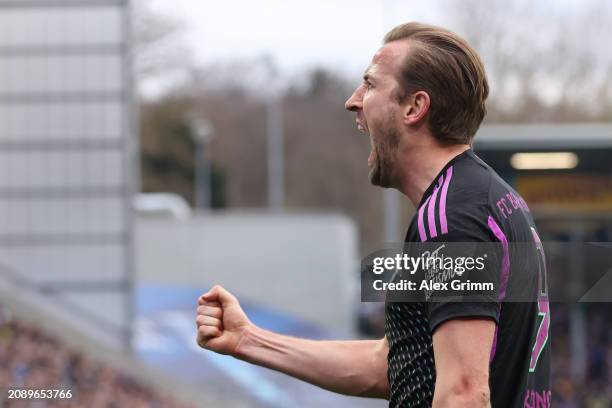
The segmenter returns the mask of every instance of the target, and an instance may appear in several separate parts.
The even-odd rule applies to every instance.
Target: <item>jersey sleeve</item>
[[[444,245],[445,255],[456,261],[455,266],[466,261],[459,262],[460,258],[480,260],[484,266],[480,269],[463,270],[460,276],[456,273],[446,281],[452,289],[448,292],[433,291],[427,301],[427,315],[432,334],[439,325],[449,320],[458,318],[479,317],[493,319],[497,325],[499,321],[500,305],[498,293],[500,274],[503,261],[503,250],[488,226],[486,205],[473,206],[458,206],[447,213],[448,223],[448,231],[429,240],[428,243],[436,244],[440,243]],[[474,283],[482,284],[490,283],[493,289],[482,289]]]

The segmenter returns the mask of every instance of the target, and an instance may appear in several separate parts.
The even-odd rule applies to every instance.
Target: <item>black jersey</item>
[[[436,377],[432,339],[433,333],[440,324],[452,318],[479,316],[492,319],[497,323],[490,358],[490,377],[491,403],[494,408],[514,407],[537,408],[550,406],[550,348],[549,329],[550,319],[543,248],[528,207],[523,199],[471,150],[467,150],[454,158],[446,165],[425,192],[407,233],[406,242],[497,242],[501,252],[496,270],[499,275],[499,289],[493,302],[387,302],[385,309],[385,332],[389,344],[388,365],[388,377],[390,389],[390,407],[431,407]],[[526,242],[533,251],[534,257],[515,256],[509,243]],[[528,292],[528,302],[509,302],[512,293],[519,290]]]

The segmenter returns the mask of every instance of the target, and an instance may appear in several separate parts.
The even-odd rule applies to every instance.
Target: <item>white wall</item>
[[[138,219],[135,230],[137,277],[142,282],[157,282],[207,287],[217,283],[225,286],[240,298],[259,303],[333,329],[348,331],[354,325],[352,309],[356,303],[359,265],[356,228],[353,222],[344,216],[320,214],[294,215],[271,215],[267,213],[251,213],[241,214],[227,213],[219,215],[200,215],[186,221],[166,219]]]

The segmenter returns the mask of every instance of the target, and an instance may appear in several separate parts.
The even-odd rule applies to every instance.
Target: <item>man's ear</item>
[[[410,126],[418,124],[423,118],[425,118],[429,110],[430,104],[430,98],[427,92],[423,91],[418,91],[408,97],[403,107],[403,121],[405,124]]]

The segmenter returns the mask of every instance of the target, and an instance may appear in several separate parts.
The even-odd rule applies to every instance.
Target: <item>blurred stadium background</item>
[[[312,338],[345,338],[381,336],[381,305],[359,303],[359,259],[384,243],[400,241],[413,211],[407,200],[368,185],[366,160],[369,147],[343,106],[385,31],[407,19],[445,25],[468,37],[485,59],[492,87],[488,118],[476,139],[475,150],[519,190],[534,212],[544,240],[567,242],[610,242],[612,235],[612,52],[609,45],[612,5],[606,1],[435,1],[419,7],[398,1],[281,3],[269,0],[256,7],[240,0],[222,7],[206,2],[99,0],[0,0],[0,391],[10,386],[74,389],[75,398],[49,406],[382,407],[384,402],[341,397],[257,367],[200,350],[195,345],[194,308],[197,296],[218,282],[237,294],[253,321],[271,330]],[[553,383],[555,407],[612,407],[612,314],[607,302],[558,303],[552,308]],[[584,292],[584,253],[567,254],[572,267],[567,286]],[[226,27],[222,34],[198,38],[194,26]],[[295,61],[288,63],[278,52],[283,35]],[[27,406],[3,399],[3,406]],[[319,56],[336,52],[337,60]],[[319,39],[328,34],[331,45]]]

